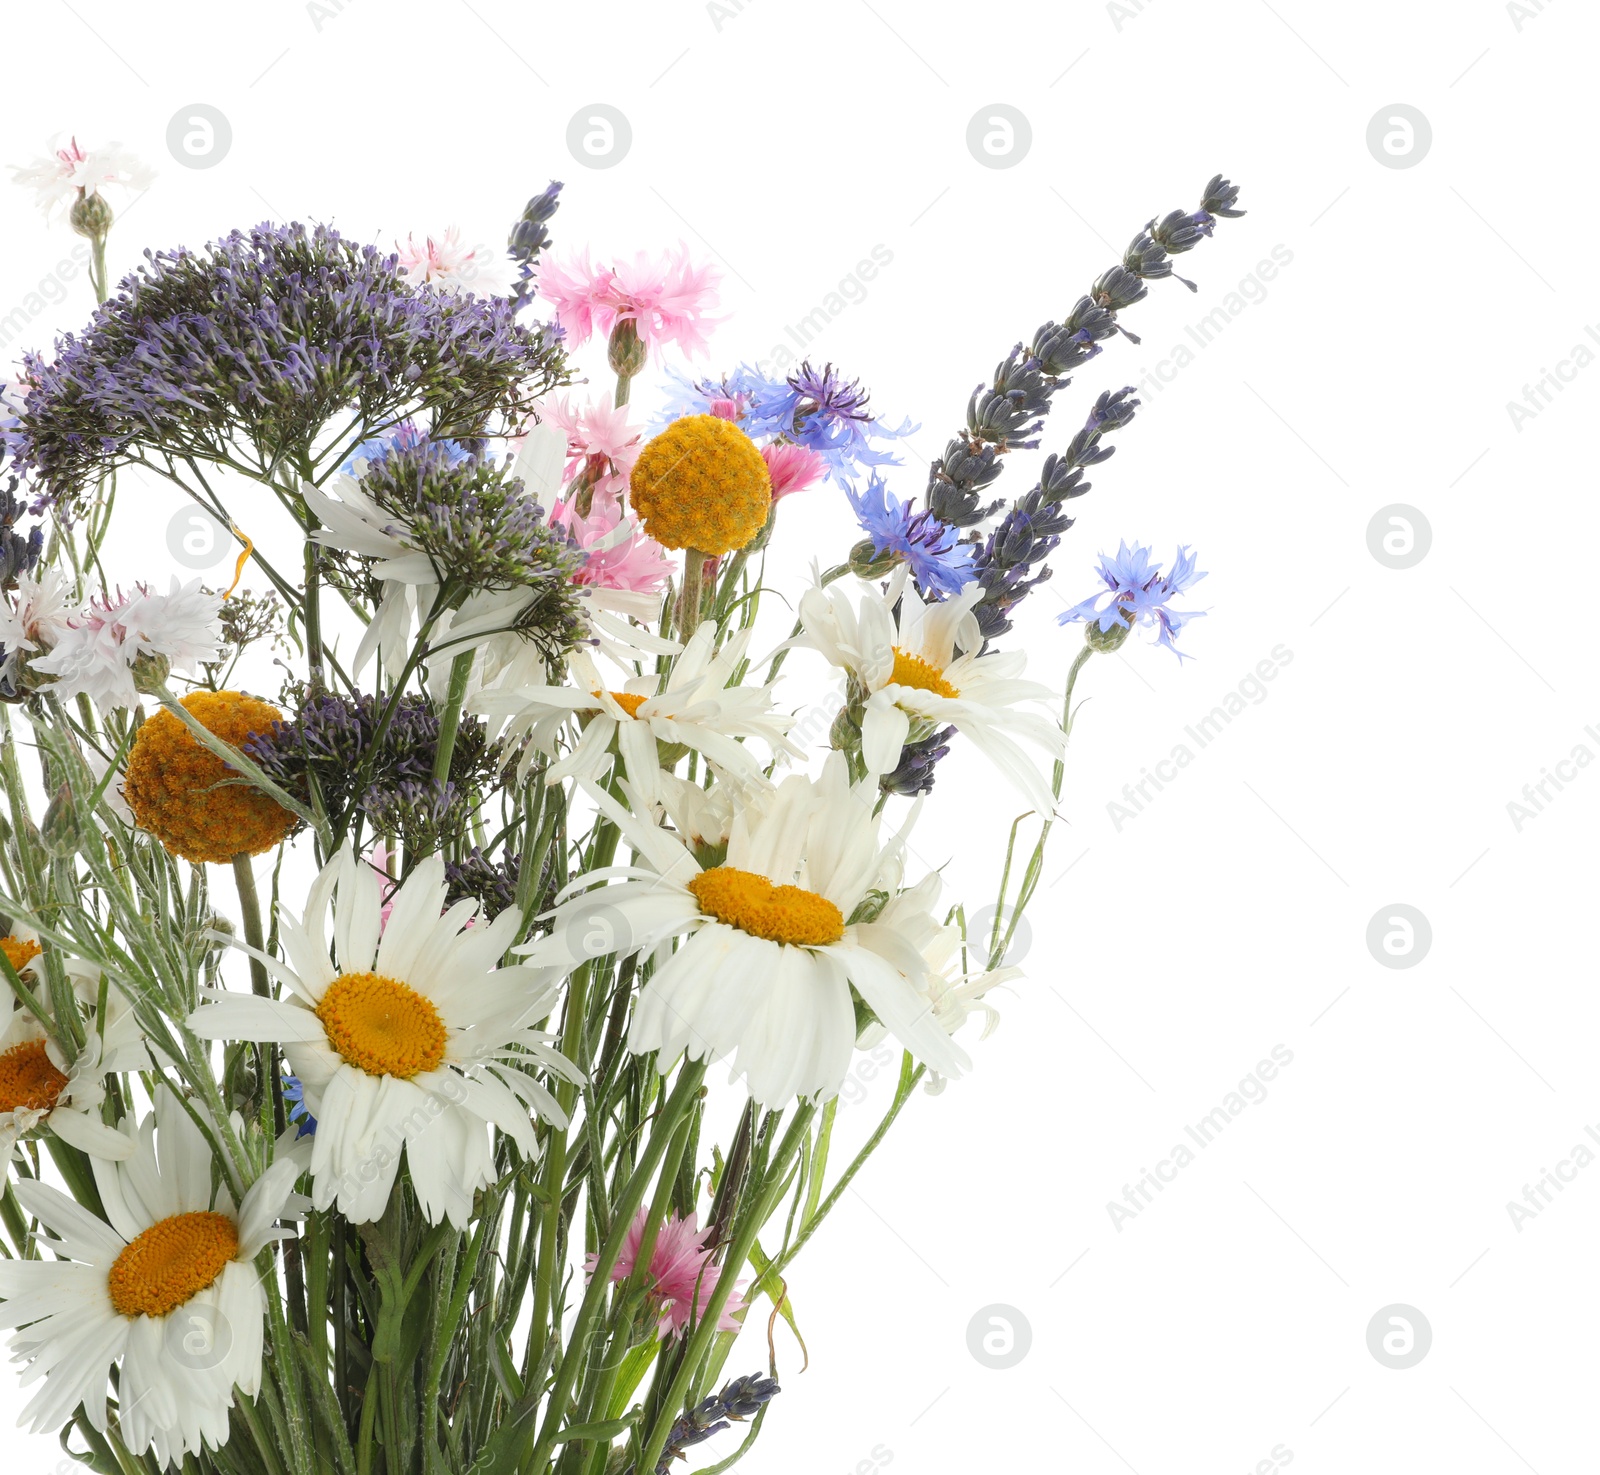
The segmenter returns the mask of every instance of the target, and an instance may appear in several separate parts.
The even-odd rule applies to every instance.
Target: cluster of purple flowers
[[[448,778],[440,782],[433,777],[441,720],[431,701],[419,694],[405,694],[390,702],[368,694],[348,698],[326,693],[306,699],[295,716],[247,739],[243,749],[273,779],[326,814],[333,834],[342,839],[360,815],[409,844],[433,835],[459,833],[469,816],[469,797],[498,779],[504,760],[499,745],[490,741],[482,720],[464,715],[451,753]]]
[[[346,240],[328,226],[262,225],[209,244],[204,250],[154,253],[99,307],[84,334],[62,336],[51,356],[31,354],[25,360],[30,390],[19,416],[20,465],[50,499],[69,502],[122,461],[146,461],[171,475],[188,461],[228,463],[264,478],[286,470],[303,477],[344,460],[351,446],[412,413],[425,413],[434,432],[474,438],[494,422],[520,417],[535,398],[567,377],[559,341],[547,328],[519,326],[509,300],[409,285],[392,255]],[[355,421],[350,443],[331,444],[330,435]]]

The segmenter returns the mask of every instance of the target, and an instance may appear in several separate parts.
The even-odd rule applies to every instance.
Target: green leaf
[[[637,1411],[630,1416],[585,1424],[568,1426],[557,1433],[554,1440],[555,1445],[581,1440],[609,1443],[623,1433],[637,1421],[639,1415]]]

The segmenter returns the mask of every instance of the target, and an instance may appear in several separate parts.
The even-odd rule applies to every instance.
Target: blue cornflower
[[[889,493],[881,477],[873,472],[864,491],[847,488],[846,494],[862,528],[868,535],[877,559],[889,557],[907,564],[921,589],[943,595],[957,593],[975,577],[973,545],[958,542],[957,531],[925,511],[915,511],[910,500],[902,502]]]
[[[305,1104],[303,1084],[298,1077],[290,1075],[284,1078],[282,1086],[282,1098],[289,1104],[287,1118],[290,1123],[298,1123],[297,1139],[312,1135],[317,1131],[317,1120],[311,1116]]]
[[[360,442],[339,469],[349,475],[359,477],[363,468],[358,468],[356,462],[369,462],[381,459],[396,451],[412,450],[427,445],[442,453],[441,460],[444,465],[453,466],[470,459],[473,453],[458,442],[445,438],[431,439],[423,428],[408,419],[376,436]]]
[[[1107,589],[1058,616],[1058,623],[1091,622],[1103,635],[1117,628],[1128,631],[1140,624],[1159,628],[1156,644],[1171,649],[1181,662],[1185,657],[1173,642],[1189,620],[1203,616],[1204,611],[1180,611],[1170,608],[1170,602],[1207,575],[1196,568],[1197,556],[1180,545],[1170,572],[1164,574],[1160,566],[1151,562],[1151,549],[1137,544],[1131,548],[1124,540],[1114,558],[1102,553],[1098,572]]]
[[[867,468],[899,463],[891,451],[873,446],[872,441],[901,438],[918,428],[909,421],[894,429],[875,418],[869,410],[869,396],[857,381],[847,381],[829,364],[819,371],[807,362],[786,379],[772,379],[743,363],[719,380],[696,381],[674,374],[675,386],[662,422],[690,414],[714,413],[731,419],[754,439],[779,438],[815,451],[827,462],[831,479],[846,488]]]

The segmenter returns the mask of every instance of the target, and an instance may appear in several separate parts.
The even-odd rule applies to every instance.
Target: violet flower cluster
[[[84,333],[64,335],[51,355],[27,354],[28,395],[19,417],[20,465],[51,500],[70,504],[122,462],[141,461],[174,472],[192,461],[235,465],[259,477],[312,476],[320,465],[338,465],[355,445],[426,404],[432,432],[469,438],[523,414],[537,395],[565,380],[563,352],[548,328],[519,326],[510,301],[408,285],[393,256],[347,240],[329,226],[262,225],[193,251],[146,252],[146,260],[96,312]]]

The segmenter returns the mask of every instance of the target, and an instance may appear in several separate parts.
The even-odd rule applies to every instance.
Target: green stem
[[[718,1322],[757,1237],[785,1189],[784,1171],[806,1135],[815,1107],[810,1103],[799,1106],[769,1166],[753,1205],[740,1219],[718,1280],[698,1321],[635,1468],[653,1472],[661,1457],[671,1426],[686,1402],[698,1370],[718,1332]]]
[[[463,707],[474,663],[474,651],[468,650],[456,655],[452,663],[445,706],[440,721],[440,728],[433,768],[433,778],[441,784],[448,779],[453,752],[459,730]]]
[[[583,1359],[580,1353],[607,1297],[610,1277],[647,1187],[683,1117],[699,1093],[706,1066],[701,1062],[684,1062],[672,1092],[657,1118],[643,1153],[614,1206],[613,1231],[601,1247],[587,1289],[568,1337],[568,1354],[562,1360],[546,1406],[546,1415],[530,1458],[521,1468],[542,1473],[563,1422]],[[718,1314],[710,1316],[713,1327]]]
[[[685,644],[691,638],[700,621],[703,598],[703,572],[708,555],[693,548],[684,550],[684,563],[683,582],[679,597],[676,621],[680,638]]]

